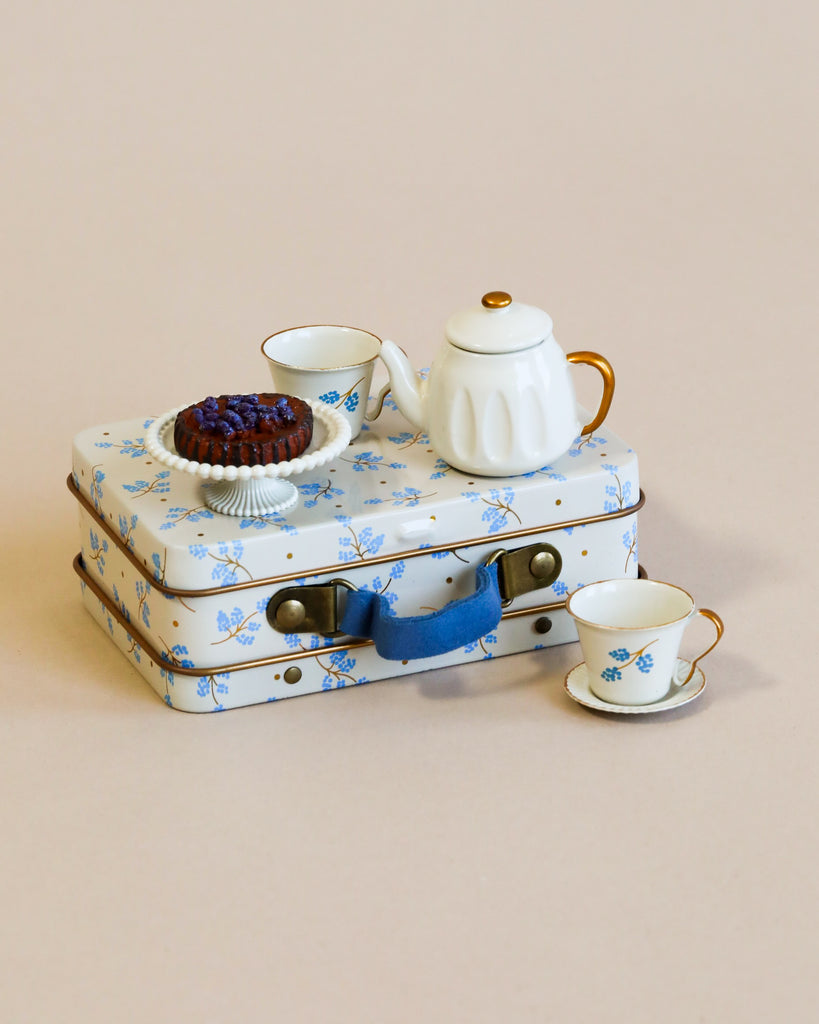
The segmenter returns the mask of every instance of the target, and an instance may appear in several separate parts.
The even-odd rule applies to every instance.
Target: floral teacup
[[[369,332],[358,328],[330,325],[314,325],[283,330],[267,338],[262,345],[262,353],[267,359],[275,387],[283,393],[324,402],[337,410],[350,422],[352,439],[360,432],[365,415],[375,360],[381,352],[381,339]]]
[[[567,601],[567,609],[575,621],[587,670],[590,690],[602,700],[619,705],[645,705],[661,699],[667,695],[672,685],[683,686],[693,677],[697,662],[716,646],[723,632],[723,623],[715,612],[705,609],[696,609],[693,598],[684,590],[674,585],[646,579],[617,579],[591,584],[574,592]],[[691,663],[677,660],[685,626],[696,613],[707,618],[716,626],[716,640]]]

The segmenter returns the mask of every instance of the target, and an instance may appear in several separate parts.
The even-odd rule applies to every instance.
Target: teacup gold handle
[[[391,383],[387,382],[381,389],[376,399],[376,405],[373,412],[365,412],[364,419],[370,423],[379,417],[383,409],[384,402],[391,390]]]
[[[716,629],[716,637],[712,644],[703,651],[697,658],[692,661],[688,675],[683,682],[678,685],[684,686],[690,681],[694,674],[698,662],[714,649],[724,633],[724,625],[718,614],[711,610],[707,609],[698,609],[697,614],[701,615],[710,620],[714,625]]]
[[[606,417],[610,408],[614,392],[615,382],[615,376],[612,366],[603,356],[591,351],[576,351],[565,356],[569,363],[583,363],[595,367],[601,374],[603,378],[603,392],[597,414],[591,422],[582,428],[581,435],[585,435],[592,432],[600,426]]]

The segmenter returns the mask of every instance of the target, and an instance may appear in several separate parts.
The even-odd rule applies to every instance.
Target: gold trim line
[[[646,498],[641,488],[636,504],[615,511],[549,525],[542,525],[461,541],[454,544],[448,543],[384,554],[352,563],[336,563],[328,566],[297,571],[266,578],[249,580],[226,586],[191,590],[172,588],[157,580],[149,573],[146,562],[141,561],[130,548],[124,545],[118,533],[98,512],[74,482],[73,476],[69,474],[67,480],[68,489],[143,577],[155,589],[164,594],[180,598],[213,596],[252,588],[281,584],[295,579],[348,572],[353,568],[372,566],[448,551],[457,551],[482,544],[496,543],[501,547],[507,541],[633,515],[644,506]]]
[[[152,662],[164,667],[177,674],[201,677],[285,663],[336,651],[345,651],[374,645],[374,641],[369,639],[358,639],[314,649],[277,655],[243,662],[220,665],[209,668],[177,666],[166,658],[124,615],[112,601],[110,597],[86,571],[81,556],[78,552],[72,563],[73,569],[81,580],[102,603],[108,612],[128,634],[135,640]],[[526,616],[534,616],[565,610],[565,601],[511,610],[503,613],[501,619],[511,619]]]

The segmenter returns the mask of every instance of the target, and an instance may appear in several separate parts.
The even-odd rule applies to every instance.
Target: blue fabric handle
[[[401,618],[391,614],[389,603],[383,595],[363,590],[349,591],[340,625],[341,630],[348,635],[373,639],[379,656],[389,660],[408,660],[430,657],[454,650],[478,639],[496,627],[500,621],[502,613],[497,563],[479,566],[476,571],[476,591],[469,596],[450,602],[441,609],[428,615]]]

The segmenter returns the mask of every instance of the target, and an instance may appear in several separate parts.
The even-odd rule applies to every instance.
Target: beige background
[[[2,93],[3,538],[0,853],[0,996],[4,1021],[639,1022],[808,1021],[817,996],[817,431],[817,6],[768,0],[569,2],[431,0],[329,3],[31,2],[5,4],[0,42]],[[268,332],[321,320],[359,324],[402,344],[419,364],[431,359],[447,316],[493,287],[549,310],[564,348],[602,350],[619,374],[610,424],[638,450],[648,503],[641,517],[641,560],[652,576],[677,581],[726,618],[726,639],[704,665],[710,684],[702,700],[668,715],[629,720],[588,712],[564,697],[562,675],[580,659],[577,645],[210,717],[170,713],[85,614],[70,564],[79,544],[75,506],[65,487],[72,435],[86,426],[155,413],[219,389],[259,389],[268,379],[257,347]],[[577,371],[579,393],[593,403],[598,378]]]

